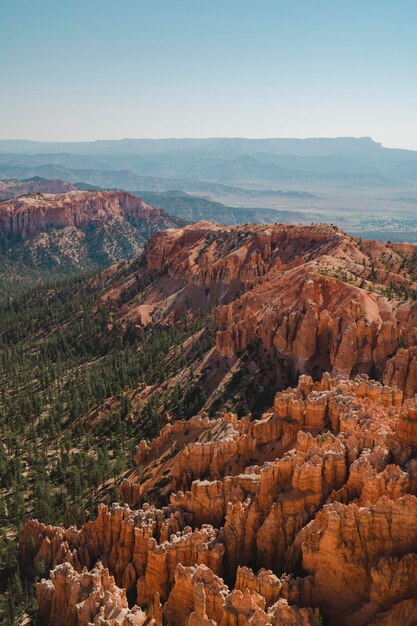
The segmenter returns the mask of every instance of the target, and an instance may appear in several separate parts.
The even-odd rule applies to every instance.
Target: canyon
[[[417,618],[417,589],[415,584],[417,501],[417,339],[416,335],[417,257],[414,245],[374,242],[353,238],[333,226],[246,225],[231,227],[204,222],[158,232],[147,242],[140,258],[115,265],[87,280],[88,289],[96,294],[89,316],[110,312],[101,331],[104,341],[142,338],[160,329],[167,332],[184,329],[178,343],[162,357],[163,382],[125,386],[126,428],[133,428],[146,403],[166,398],[155,437],[138,438],[130,467],[111,479],[117,502],[99,505],[97,514],[76,527],[28,518],[19,539],[20,567],[28,578],[42,574],[35,588],[41,617],[48,626],[63,614],[68,625],[152,624],[156,626],[335,625],[413,625]],[[83,429],[92,430],[120,406],[120,397],[110,397],[82,417]],[[192,399],[200,398],[185,420],[169,399],[179,388]],[[198,317],[211,323],[192,325]]]

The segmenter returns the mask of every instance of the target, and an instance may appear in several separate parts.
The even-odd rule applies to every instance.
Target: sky
[[[87,140],[132,137],[200,137],[219,136],[264,137],[369,136],[387,146],[417,149],[417,0],[0,0],[0,138],[51,140]]]

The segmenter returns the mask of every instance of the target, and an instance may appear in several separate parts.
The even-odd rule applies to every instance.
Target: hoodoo
[[[414,615],[417,595],[414,572],[417,544],[416,466],[413,457],[413,433],[403,426],[416,418],[417,408],[414,401],[404,401],[401,391],[375,382],[362,375],[351,380],[326,374],[318,383],[303,375],[297,387],[277,393],[273,408],[257,420],[251,422],[228,413],[195,430],[195,441],[176,453],[172,475],[173,491],[169,505],[159,510],[146,503],[137,510],[125,506],[100,507],[98,518],[79,529],[46,526],[33,520],[26,524],[20,540],[21,561],[29,571],[36,559],[52,577],[37,584],[46,623],[54,624],[54,610],[74,611],[77,595],[60,595],[59,588],[63,575],[76,582],[77,576],[109,578],[105,566],[115,578],[112,594],[133,590],[137,604],[143,607],[161,604],[164,625],[207,624],[271,624],[316,625],[324,615],[329,624],[411,624],[409,616]],[[167,439],[164,430],[149,450],[143,450],[137,460],[142,467],[154,467],[162,462]],[[175,445],[181,438],[181,428],[193,428],[193,423],[177,423],[169,438]],[[213,435],[207,442],[207,427]]]

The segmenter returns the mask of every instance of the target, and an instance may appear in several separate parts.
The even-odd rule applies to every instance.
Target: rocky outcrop
[[[113,220],[125,220],[133,224],[145,226],[148,230],[148,235],[162,228],[176,227],[181,222],[178,218],[172,217],[163,210],[145,204],[141,199],[126,192],[116,191],[99,191],[95,192],[81,191],[71,191],[64,194],[37,194],[21,197],[1,204],[0,211],[0,237],[26,240],[54,228],[74,227],[83,230],[89,227],[97,227]]]
[[[301,609],[295,606],[289,606],[285,599],[278,598],[269,607],[264,597],[253,588],[246,587],[241,589],[236,586],[235,590],[230,591],[221,578],[217,577],[207,568],[203,566],[185,568],[179,565],[176,572],[175,583],[164,609],[165,623],[169,626],[179,626],[185,623],[197,626],[210,626],[218,624],[222,626],[228,626],[258,624],[265,626],[269,624],[276,626],[283,624],[298,626],[312,626],[317,623],[318,612],[310,609]],[[252,572],[252,576],[256,581],[256,577]]]
[[[125,477],[119,486],[119,490],[120,496],[122,501],[130,506],[136,506],[140,501],[141,493],[141,489],[140,484],[134,483]]]
[[[164,601],[173,582],[176,563],[190,564],[205,563],[216,573],[222,574],[224,546],[218,539],[218,531],[209,526],[193,530],[185,524],[184,514],[171,508],[160,510],[145,504],[141,511],[133,512],[126,506],[113,505],[110,510],[102,504],[95,520],[84,525],[80,530],[46,526],[33,520],[27,523],[20,539],[21,558],[23,566],[29,571],[33,565],[33,555],[45,572],[63,562],[67,562],[79,573],[83,567],[91,568],[98,559],[112,572],[118,585],[128,590],[136,587],[141,603],[146,604],[152,600],[157,591]]]
[[[181,534],[172,535],[169,540],[158,544],[155,539],[148,542],[148,558],[145,576],[139,579],[137,585],[138,598],[145,603],[153,598],[154,594],[158,592],[161,600],[166,600],[174,579],[175,568],[179,562],[183,565],[200,564],[205,564],[216,574],[221,574],[223,570],[223,562],[224,546],[218,539],[218,532],[210,526],[204,526],[193,531],[189,527]]]
[[[107,267],[115,263],[122,263],[141,254],[148,238],[162,229],[176,227],[183,222],[158,208],[149,206],[133,195],[119,191],[75,191],[56,194],[49,193],[25,195],[0,203],[0,241],[4,242],[3,253],[5,267],[11,268],[2,276],[5,284],[13,283],[17,279],[23,285],[31,282],[29,277],[33,272],[38,277],[47,276],[53,270],[54,276],[76,272],[83,272]]]
[[[393,454],[396,461],[400,463],[404,463],[413,455],[417,452],[417,405],[415,401],[407,400],[404,404],[400,413],[398,423],[396,429],[395,438],[397,445],[393,450]]]
[[[396,386],[403,390],[406,396],[413,396],[417,391],[417,347],[415,346],[406,349],[399,349],[393,358],[388,361],[385,367],[383,376],[384,384],[392,386]]]
[[[259,288],[244,295],[241,299],[217,310],[215,318],[218,326],[217,347],[222,354],[229,356],[244,350],[252,343],[260,340],[267,351],[274,350],[293,365],[294,371],[307,372],[325,370],[349,375],[353,372],[369,372],[373,366],[381,367],[388,356],[395,352],[402,327],[394,307],[389,311],[384,300],[350,285],[345,285],[334,278],[316,273],[317,267],[312,263],[309,274],[304,267],[289,268],[285,273],[272,270]],[[411,306],[407,319],[415,319],[416,310]],[[242,309],[246,312],[242,320]]]
[[[99,563],[89,572],[86,568],[78,574],[69,563],[64,563],[55,567],[48,580],[42,579],[36,586],[36,592],[40,615],[45,624],[52,626],[63,624],[67,626],[89,626],[93,625],[108,626],[140,626],[147,624],[157,626],[155,621],[149,621],[141,609],[137,606],[129,609],[125,591],[117,587],[108,570]]]
[[[96,519],[87,523],[79,530],[72,527],[66,530],[61,527],[46,526],[31,519],[26,525],[20,539],[22,562],[25,567],[30,566],[35,551],[37,561],[43,563],[46,572],[60,562],[69,562],[77,571],[81,571],[83,566],[90,568],[98,559],[112,571],[117,583],[121,586],[123,579],[130,581],[128,587],[134,586],[137,578],[144,575],[147,567],[149,540],[155,537],[164,542],[171,534],[183,530],[186,524],[182,513],[157,509],[148,505],[137,511],[132,511],[127,505],[121,506],[115,504],[110,507],[100,505]],[[131,580],[132,565],[136,576]]]
[[[146,250],[146,265],[136,275],[147,284],[153,283],[147,292],[138,291],[122,315],[140,324],[171,323],[191,310],[212,310],[217,333],[216,342],[217,352],[226,359],[236,359],[245,351],[256,352],[257,358],[274,371],[279,384],[285,384],[285,377],[295,380],[299,373],[308,373],[318,377],[325,371],[352,376],[361,373],[382,375],[387,360],[393,356],[401,345],[414,346],[417,342],[417,303],[405,300],[409,292],[417,287],[415,272],[409,269],[414,252],[413,246],[357,241],[335,228],[323,225],[309,227],[280,225],[226,227],[203,222],[180,229],[172,229],[159,233],[149,241]],[[121,292],[112,292],[109,296],[117,300]]]
[[[336,503],[325,506],[315,519],[300,532],[297,538],[294,551],[301,550],[301,569],[309,575],[308,603],[319,604],[324,613],[339,624],[367,624],[378,612],[415,592],[412,573],[416,555],[410,553],[415,550],[417,537],[416,533],[417,497],[408,495],[394,501],[384,496],[370,507],[360,507],[356,504],[343,505]],[[392,571],[391,579],[384,577]]]

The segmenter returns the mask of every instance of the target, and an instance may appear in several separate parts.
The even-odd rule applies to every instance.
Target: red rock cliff
[[[0,204],[0,237],[14,237],[25,240],[51,228],[61,228],[70,226],[83,229],[89,226],[100,225],[106,222],[117,219],[126,219],[132,222],[153,222],[164,221],[164,227],[178,226],[181,220],[171,216],[163,210],[146,204],[140,199],[126,192],[116,191],[71,191],[63,194],[37,194],[18,198]]]
[[[191,310],[214,309],[214,320],[218,330],[216,344],[217,350],[223,357],[233,358],[254,346],[261,346],[265,355],[269,355],[273,363],[295,376],[300,373],[314,373],[316,377],[326,370],[336,374],[376,373],[381,376],[387,360],[394,355],[401,343],[411,346],[417,343],[417,303],[405,298],[416,289],[417,270],[412,264],[415,247],[359,241],[330,226],[250,226],[224,227],[203,222],[186,228],[160,232],[148,242],[146,252],[147,266],[140,272],[140,278],[153,282],[148,292],[131,299],[129,307],[122,314],[143,324],[150,323],[150,311],[154,322],[171,322]],[[117,299],[120,290],[107,296]]]

